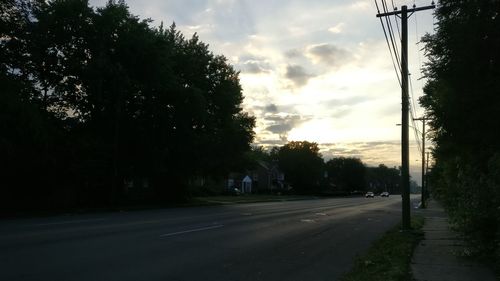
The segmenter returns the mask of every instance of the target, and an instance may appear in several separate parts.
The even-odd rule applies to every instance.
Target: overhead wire
[[[411,75],[409,75],[410,97],[409,96],[411,106],[412,114],[413,114],[412,119],[414,130],[415,138],[417,142],[417,146],[420,153],[422,153],[423,145],[420,140],[420,139],[425,136],[419,136],[423,133],[417,129],[416,123],[414,119],[417,115],[415,98],[415,94]],[[420,55],[421,50],[418,46],[419,42],[418,21],[417,18],[417,14],[414,15],[415,23],[415,37],[416,35],[415,45],[417,45],[418,56],[419,68],[422,69],[421,53]],[[413,5],[415,8],[415,0],[413,1]],[[426,140],[422,139],[422,143]],[[422,122],[426,122],[424,121],[422,120]]]
[[[400,57],[399,50],[397,46],[397,43],[395,43],[395,39],[394,32],[393,30],[391,17],[385,17],[385,19],[387,26],[388,31],[390,40],[395,54],[396,61],[398,65],[400,70],[401,70],[400,67],[401,63],[399,57]],[[382,6],[385,13],[389,12],[387,6],[387,4],[385,0],[382,0]]]
[[[401,40],[401,32],[399,26],[399,24],[397,20],[397,16],[395,14],[394,16],[396,25],[398,33],[398,36]],[[397,10],[397,8],[394,3],[394,0],[391,0],[392,5],[393,9],[393,10]]]
[[[379,18],[380,22],[383,30],[387,45],[390,53],[391,59],[396,75],[398,81],[400,86],[402,85],[400,75],[400,71],[398,73],[398,69],[400,70],[400,66],[398,57],[396,53],[394,53],[391,47],[387,33],[384,23],[384,22],[380,16]],[[377,11],[380,15],[380,10],[379,8],[378,1],[374,0],[377,10]],[[396,62],[398,62],[398,65],[396,65]],[[395,58],[396,56],[396,60],[395,62]]]
[[[416,115],[415,103],[413,99],[413,89],[411,87],[412,93],[409,97],[409,109],[411,117],[411,121],[414,135],[419,151],[421,152],[422,147],[419,134],[417,125],[415,121]],[[399,59],[399,51],[397,45],[394,41],[396,40],[396,36],[394,33],[394,27],[393,29],[392,21],[390,17],[386,17],[386,21],[387,23],[390,36],[393,47]],[[397,18],[395,15],[395,24],[397,28],[399,40],[401,40],[401,35]],[[388,6],[386,0],[382,0],[383,8],[384,8],[384,12],[388,12]],[[393,0],[391,0],[392,7],[395,11],[396,8]],[[408,79],[411,85],[412,85],[410,72],[408,75]]]
[[[380,17],[380,20],[384,33],[391,57],[392,62],[400,85],[401,87],[401,82],[399,74],[401,71],[401,66],[400,59],[399,50],[396,43],[395,44],[396,37],[392,23],[391,17],[385,17],[385,26],[383,21]],[[412,126],[418,150],[422,153],[422,145],[420,139],[420,133],[414,119],[416,118],[416,111],[414,99],[414,95],[412,79],[410,73],[408,78],[411,90],[411,95],[408,96],[408,102],[410,106],[409,111],[410,111]],[[386,0],[381,0],[381,5],[384,13],[388,13],[388,6]],[[398,21],[395,15],[395,23],[399,39],[401,40],[401,31],[399,27]],[[378,13],[380,13],[380,9],[377,0],[374,0]],[[396,11],[396,7],[393,0],[391,0],[392,8]],[[395,64],[396,64],[397,62],[397,68]]]
[[[408,96],[410,106],[410,110],[411,120],[415,138],[417,145],[417,147],[420,153],[422,152],[422,145],[420,141],[421,133],[419,130],[415,121],[417,114],[416,116],[416,111],[413,98],[414,94],[413,89],[413,85],[410,73],[408,79],[409,80],[410,90],[411,91],[409,97]]]

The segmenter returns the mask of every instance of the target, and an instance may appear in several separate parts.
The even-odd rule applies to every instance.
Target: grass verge
[[[342,277],[340,281],[364,281],[368,280],[373,281],[407,281],[412,280],[411,270],[410,265],[414,249],[418,243],[423,237],[423,233],[422,229],[425,219],[421,216],[413,216],[411,223],[413,230],[408,232],[400,232],[401,224],[385,233],[383,237],[374,243],[365,255],[356,258],[354,268]]]

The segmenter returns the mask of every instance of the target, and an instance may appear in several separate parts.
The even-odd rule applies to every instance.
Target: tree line
[[[400,169],[395,167],[390,168],[382,164],[376,167],[369,167],[358,158],[352,157],[335,157],[326,161],[321,154],[317,143],[305,141],[292,141],[280,147],[274,147],[268,150],[261,147],[254,147],[249,158],[255,162],[260,160],[277,163],[279,167],[284,174],[286,183],[292,187],[293,192],[303,194],[345,195],[354,193],[359,194],[365,191],[373,191],[379,193],[385,191],[392,193],[400,193]]]
[[[469,252],[490,258],[494,257],[499,265],[500,257],[500,129],[498,119],[500,104],[500,0],[478,0],[464,1],[440,0],[435,15],[437,20],[435,34],[426,36],[422,39],[429,60],[424,69],[425,76],[428,80],[420,102],[430,118],[431,132],[430,136],[434,144],[433,156],[435,163],[430,180],[431,191],[434,196],[444,202],[456,227],[461,230],[469,243]]]
[[[197,35],[187,38],[177,30],[174,24],[167,28],[162,25],[154,27],[149,19],[142,20],[131,13],[123,1],[109,1],[104,7],[92,8],[86,0],[65,1],[21,0],[5,0],[0,3],[0,156],[1,185],[0,208],[11,210],[20,209],[61,208],[80,206],[99,206],[121,203],[125,198],[125,182],[144,182],[152,191],[149,199],[153,201],[183,200],[186,196],[186,185],[191,177],[207,175],[221,177],[244,164],[245,152],[249,150],[254,136],[254,118],[243,111],[241,105],[243,97],[238,74],[224,56],[213,54]]]

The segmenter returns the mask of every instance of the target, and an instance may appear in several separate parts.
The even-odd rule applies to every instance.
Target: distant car
[[[368,192],[365,194],[365,198],[374,198],[374,193],[372,192]]]
[[[382,197],[389,197],[389,193],[387,192],[383,192],[379,195]]]

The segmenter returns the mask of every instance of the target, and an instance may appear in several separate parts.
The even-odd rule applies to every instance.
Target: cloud
[[[264,108],[266,112],[277,113],[278,111],[278,109],[276,105],[274,104],[270,104],[268,105]]]
[[[341,22],[341,23],[338,24],[334,26],[329,28],[328,31],[335,34],[341,33],[343,30],[343,28],[345,24]]]
[[[299,115],[300,114],[290,114],[281,112],[279,113],[269,113],[265,114],[262,118],[265,124],[266,124],[265,131],[275,135],[278,135],[281,140],[287,140],[288,134],[291,130],[303,123],[311,119],[311,117]],[[275,108],[271,105],[269,109],[278,111],[277,107]]]
[[[285,52],[285,57],[289,58],[293,58],[302,57],[303,55],[303,51],[299,49],[291,49]]]
[[[357,10],[364,10],[372,8],[371,3],[370,3],[366,0],[362,0],[351,4],[350,8]]]
[[[293,128],[293,125],[294,124],[285,122],[286,123],[272,125],[267,127],[266,130],[267,130],[275,134],[276,134],[282,135],[288,132]]]
[[[242,72],[253,74],[267,73],[270,72],[270,64],[264,61],[252,60],[248,60],[241,64],[241,68]]]
[[[308,81],[311,78],[315,76],[311,74],[306,71],[305,68],[299,65],[287,65],[286,70],[285,77],[293,82],[296,86],[300,87],[305,85]]]
[[[338,108],[331,110],[331,112],[330,116],[334,118],[340,118],[345,116],[351,113],[352,111],[352,109],[344,107],[340,107],[342,108]]]
[[[258,141],[258,145],[261,146],[267,147],[268,146],[281,146],[286,144],[287,142],[287,140],[285,139],[264,139]]]
[[[297,115],[296,110],[294,105],[278,105],[274,103],[270,103],[263,105],[255,105],[251,107],[252,112],[257,112],[259,117],[263,118],[264,121],[271,122],[275,122],[280,120],[284,118],[284,116]]]
[[[311,59],[313,63],[317,64],[320,63],[325,64],[329,66],[339,66],[349,59],[351,57],[351,53],[334,45],[325,43],[323,44],[313,45],[308,47],[306,51],[306,55]]]
[[[369,100],[369,97],[357,95],[358,96],[352,96],[344,98],[335,98],[327,101],[325,104],[327,107],[344,106],[352,106],[365,102]]]
[[[368,165],[372,166],[376,166],[383,163],[389,166],[399,165],[399,153],[400,141],[374,141],[372,142],[361,142],[339,143],[326,143],[320,144],[320,150],[326,159],[329,159],[337,157],[355,157],[359,158]]]

